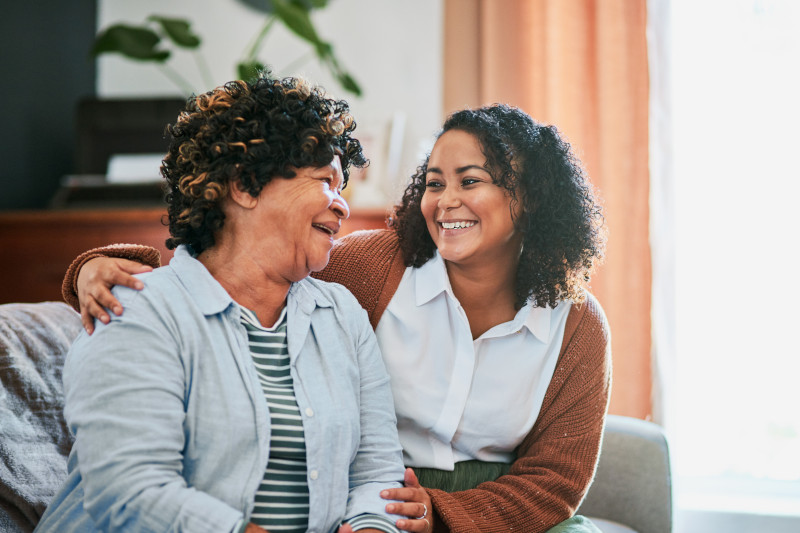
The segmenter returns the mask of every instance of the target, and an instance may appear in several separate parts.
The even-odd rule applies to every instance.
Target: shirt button
[[[316,470],[312,470],[309,475],[310,479],[315,480],[318,478],[318,471]]]
[[[310,407],[305,409],[305,413],[308,417],[312,417],[314,416],[314,412],[312,408],[311,409]]]

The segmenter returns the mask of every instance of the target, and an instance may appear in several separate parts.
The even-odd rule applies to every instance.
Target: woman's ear
[[[229,188],[229,196],[234,203],[245,209],[252,209],[258,204],[258,197],[254,197],[247,191],[243,187],[241,179],[237,178],[230,181]]]

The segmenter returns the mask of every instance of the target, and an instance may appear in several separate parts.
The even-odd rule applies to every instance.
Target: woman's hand
[[[245,533],[269,533],[268,531],[261,527],[253,523],[248,523],[244,532]]]
[[[406,468],[404,478],[404,488],[383,490],[380,496],[385,499],[399,500],[404,503],[391,503],[386,506],[386,511],[393,514],[403,515],[409,517],[408,519],[401,519],[396,522],[396,526],[401,530],[418,533],[431,533],[433,528],[432,503],[426,491],[421,486],[412,468]]]
[[[88,261],[81,267],[77,281],[77,293],[80,304],[81,321],[87,333],[91,335],[94,330],[93,317],[106,324],[111,320],[105,308],[109,309],[117,316],[121,315],[123,310],[121,305],[109,290],[116,285],[122,285],[133,289],[140,290],[144,287],[143,283],[132,275],[152,271],[151,267],[134,261],[118,258],[97,257]]]

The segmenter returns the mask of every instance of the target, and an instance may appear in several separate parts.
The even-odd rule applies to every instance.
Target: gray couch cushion
[[[590,519],[597,528],[603,533],[637,533],[636,531],[626,526],[613,521],[601,519],[590,517]]]
[[[577,513],[587,516],[608,520],[623,524],[640,533],[670,533],[672,529],[672,495],[671,472],[668,447],[663,431],[656,424],[628,417],[609,415],[606,422],[600,457],[594,480]]]
[[[79,315],[66,304],[59,302],[44,302],[32,304],[0,304],[0,532],[31,532],[66,476],[66,461],[72,442],[63,417],[62,369],[65,355],[81,327]]]

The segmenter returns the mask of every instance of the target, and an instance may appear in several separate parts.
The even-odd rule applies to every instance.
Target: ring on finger
[[[423,513],[419,516],[415,518],[417,519],[424,519],[427,517],[428,511],[427,506],[423,503],[420,504],[423,506]]]
[[[426,526],[425,533],[426,533],[432,530],[432,527],[430,521],[426,518],[421,518],[426,522]]]

